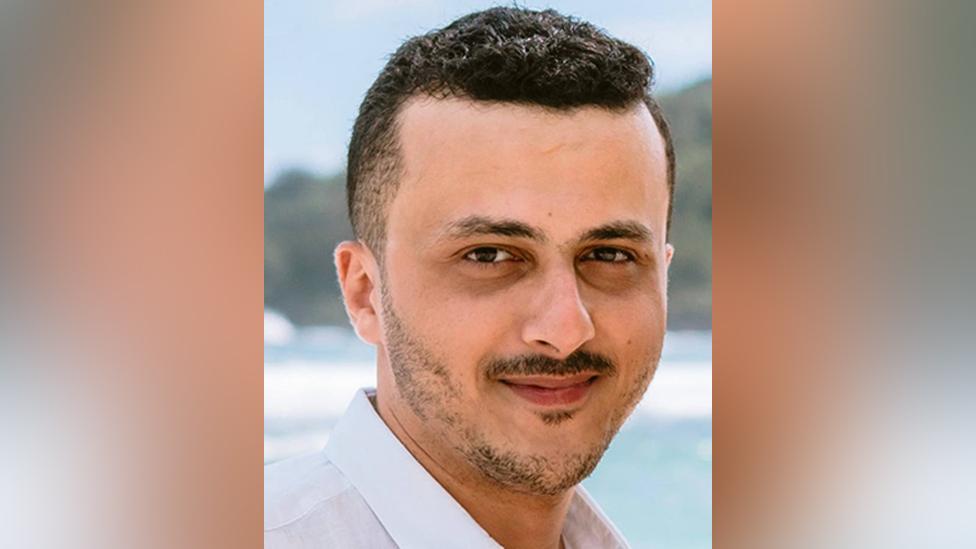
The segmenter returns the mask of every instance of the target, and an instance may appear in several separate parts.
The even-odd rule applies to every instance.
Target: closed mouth
[[[592,386],[600,376],[593,373],[584,373],[566,377],[546,376],[523,376],[500,379],[499,381],[510,389],[517,395],[534,404],[544,406],[564,406],[580,402],[587,396]]]

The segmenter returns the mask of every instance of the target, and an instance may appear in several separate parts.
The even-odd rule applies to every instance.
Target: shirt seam
[[[354,488],[351,484],[343,488],[343,489],[312,504],[304,511],[300,514],[287,520],[280,524],[264,528],[265,533],[280,529],[290,525],[301,520],[309,515],[321,506],[344,494]]]

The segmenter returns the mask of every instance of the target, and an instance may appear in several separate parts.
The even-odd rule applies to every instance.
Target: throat
[[[492,481],[473,468],[459,450],[429,435],[429,423],[440,421],[432,417],[425,422],[414,416],[408,408],[398,407],[393,399],[387,398],[379,392],[370,400],[378,414],[391,431],[420,465],[441,485],[496,542],[509,549],[564,548],[565,544],[561,534],[575,487],[560,494],[543,496],[513,490]]]

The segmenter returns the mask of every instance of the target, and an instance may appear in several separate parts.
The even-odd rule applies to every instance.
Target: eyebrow
[[[443,231],[440,238],[454,238],[458,239],[476,236],[491,235],[524,238],[540,242],[547,242],[548,238],[543,231],[520,221],[509,219],[501,219],[478,215],[471,215],[449,223]],[[577,239],[579,243],[601,240],[623,239],[641,242],[653,242],[653,233],[647,226],[635,221],[615,221],[588,230]]]
[[[589,230],[580,237],[579,242],[585,242],[599,240],[623,239],[644,242],[649,242],[653,241],[653,233],[649,228],[642,224],[634,221],[619,221],[606,224]]]
[[[472,236],[489,235],[524,238],[541,242],[548,240],[542,231],[523,222],[507,219],[498,219],[477,215],[473,215],[448,223],[443,235],[452,238],[464,238]]]

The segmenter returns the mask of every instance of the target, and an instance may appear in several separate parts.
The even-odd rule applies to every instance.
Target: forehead
[[[625,220],[647,224],[653,233],[663,236],[667,210],[667,169],[663,141],[647,109],[642,104],[628,111],[613,112],[597,107],[586,107],[566,112],[555,112],[532,106],[477,102],[461,99],[422,99],[410,100],[400,112],[398,133],[402,171],[399,189],[389,212],[388,241],[392,243],[400,235],[420,236],[440,232],[446,224],[473,215],[520,220],[541,228],[556,240],[572,238],[579,229]]]

